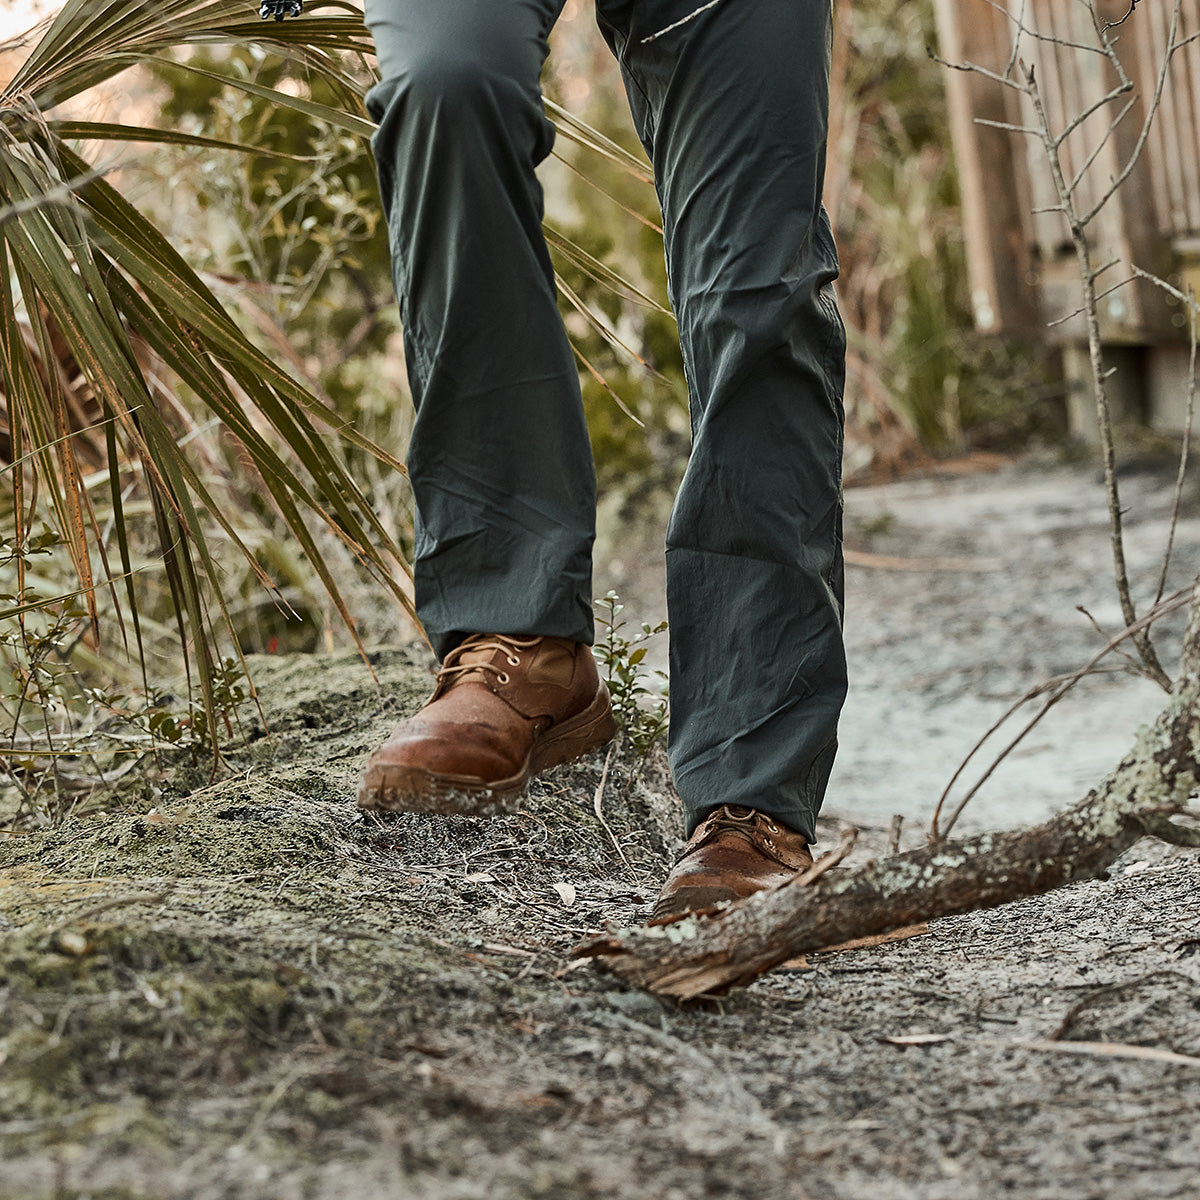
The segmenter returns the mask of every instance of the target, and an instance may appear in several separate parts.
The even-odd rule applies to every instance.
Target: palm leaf
[[[364,54],[369,44],[357,10],[280,27],[260,24],[244,0],[68,0],[0,98],[0,343],[11,457],[23,465],[12,471],[16,539],[19,545],[39,498],[57,525],[95,623],[96,560],[104,561],[104,542],[92,509],[57,361],[60,342],[81,371],[100,414],[121,569],[100,571],[99,577],[126,576],[125,602],[141,649],[137,593],[130,583],[132,555],[124,529],[122,487],[133,465],[149,495],[166,579],[191,671],[194,666],[210,732],[216,730],[213,616],[231,627],[219,568],[208,542],[210,522],[241,550],[264,584],[271,584],[178,439],[138,358],[151,353],[237,439],[268,494],[352,633],[354,625],[334,574],[309,528],[313,520],[329,528],[412,614],[404,556],[330,442],[330,432],[403,471],[395,457],[369,441],[250,340],[161,231],[67,142],[120,139],[238,150],[254,149],[218,139],[101,122],[48,120],[47,111],[128,68],[197,44],[262,42],[286,54],[305,72],[331,83],[348,105],[342,111],[233,77],[221,81],[362,136],[373,128],[361,113],[355,80],[339,56]]]

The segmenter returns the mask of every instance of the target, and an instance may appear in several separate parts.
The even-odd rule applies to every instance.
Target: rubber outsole
[[[646,923],[650,925],[669,924],[689,916],[705,916],[713,914],[723,907],[745,898],[732,889],[719,886],[681,887],[667,897],[659,896]]]
[[[511,778],[489,782],[469,776],[455,776],[428,771],[418,767],[368,761],[360,780],[357,805],[364,811],[407,811],[449,815],[495,816],[515,811],[524,797],[530,779],[546,770],[578,759],[606,745],[618,732],[606,686],[602,683],[592,703],[582,713],[552,728],[535,741],[525,765]]]

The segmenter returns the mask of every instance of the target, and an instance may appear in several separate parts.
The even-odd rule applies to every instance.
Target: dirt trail
[[[1195,1197],[1200,1176],[1200,854],[1142,843],[1104,880],[1001,910],[935,923],[928,935],[782,970],[717,1005],[679,1007],[630,990],[566,955],[601,923],[642,917],[676,845],[678,825],[662,763],[613,756],[601,800],[607,830],[592,809],[604,762],[588,760],[539,780],[521,814],[490,822],[414,816],[363,820],[350,803],[360,757],[427,693],[426,662],[415,650],[382,650],[373,657],[384,699],[353,655],[254,663],[273,740],[256,736],[217,786],[183,770],[161,792],[129,797],[128,808],[0,843],[0,1198],[434,1197],[438,1198],[715,1197],[952,1200]],[[1025,632],[977,614],[1021,663],[1002,669],[1003,689],[1046,651],[1033,611]],[[916,671],[920,652],[877,626],[879,676]],[[900,553],[886,540],[913,525],[903,495],[882,495],[895,521],[858,544],[871,553]],[[911,573],[873,571],[880,614],[885,584],[924,602]],[[997,588],[970,572],[951,572],[945,585],[995,600]],[[979,552],[930,536],[906,554]],[[882,852],[883,836],[869,819],[859,856]],[[919,698],[951,694],[953,681],[900,689]]]

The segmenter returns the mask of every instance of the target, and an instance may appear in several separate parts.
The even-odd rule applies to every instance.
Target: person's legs
[[[616,733],[609,698],[592,658],[591,564],[595,503],[594,473],[574,360],[557,311],[553,274],[541,230],[542,194],[533,169],[550,151],[554,130],[544,115],[538,83],[548,36],[563,0],[367,0],[366,16],[377,45],[382,79],[366,99],[379,128],[373,141],[385,209],[417,418],[407,460],[416,503],[415,575],[417,611],[443,664],[433,698],[370,756],[359,783],[360,807],[474,813],[500,812],[516,804],[530,775],[603,745]]]
[[[553,635],[591,644],[591,567],[595,498],[593,465],[580,399],[577,369],[557,311],[552,271],[541,231],[542,194],[533,169],[550,151],[554,132],[543,111],[538,83],[549,33],[563,0],[366,0],[366,18],[376,43],[382,80],[367,96],[368,109],[380,125],[373,142],[389,229],[395,281],[404,326],[409,375],[418,414],[407,459],[416,502],[415,579],[417,611],[439,656],[476,632]]]
[[[653,162],[663,210],[672,301],[678,317],[692,408],[693,450],[668,531],[667,554],[671,655],[671,761],[691,830],[716,806],[738,805],[774,817],[810,842],[832,764],[847,677],[842,639],[841,461],[845,334],[831,294],[837,255],[820,201],[825,159],[831,7],[828,0],[599,0],[600,26],[620,59],[638,130]]]

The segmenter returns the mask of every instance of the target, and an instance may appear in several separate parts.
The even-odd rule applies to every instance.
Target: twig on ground
[[[1194,983],[1189,977],[1178,972],[1168,971],[1155,971],[1135,979],[1098,987],[1070,1008],[1058,1027],[1047,1040],[1055,1043],[1064,1038],[1080,1015],[1098,1002],[1135,990],[1143,984],[1162,978],[1184,981],[1190,985]]]
[[[1035,1051],[1065,1053],[1091,1056],[1136,1059],[1200,1067],[1200,1058],[1154,1047],[1119,1043],[1027,1040],[1011,1040],[988,1038],[979,1038],[980,1042],[992,1045]]]
[[[616,745],[615,739],[610,745],[604,762],[600,779],[594,794],[593,803],[594,813],[613,845],[625,866],[629,868],[630,864],[628,859],[604,817],[602,810],[602,801],[611,763]]]
[[[936,558],[923,557],[904,557],[878,554],[846,548],[843,552],[845,562],[850,565],[873,568],[907,571],[989,572],[1001,569],[1003,564],[1002,560],[987,558],[966,558],[949,556]]]
[[[803,887],[811,885],[846,858],[852,851],[858,836],[858,829],[848,828],[842,832],[838,847],[822,856],[804,872],[788,881],[787,887]]]

